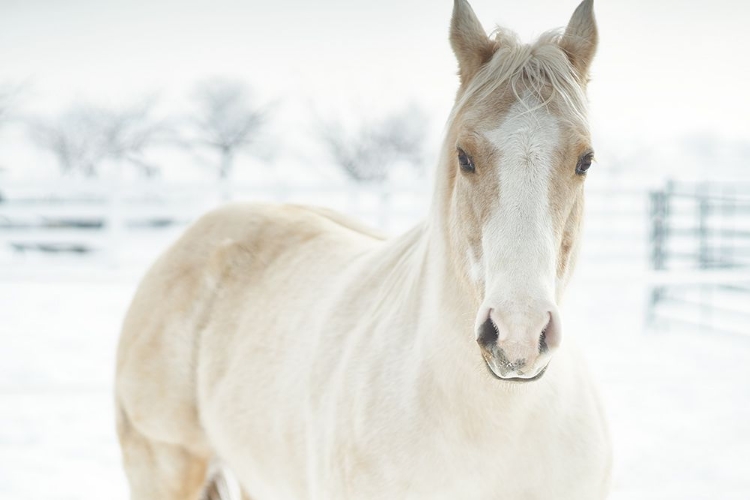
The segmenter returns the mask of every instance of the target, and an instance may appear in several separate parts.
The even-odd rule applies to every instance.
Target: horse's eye
[[[460,167],[463,172],[470,173],[475,173],[475,167],[472,158],[468,155],[460,148],[458,148],[458,159]]]
[[[579,158],[576,168],[576,174],[580,175],[584,175],[591,166],[593,159],[593,152],[587,152]]]

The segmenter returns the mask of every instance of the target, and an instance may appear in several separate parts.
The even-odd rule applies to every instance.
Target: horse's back
[[[377,240],[376,234],[336,213],[322,209],[292,205],[230,204],[207,214],[194,223],[155,263],[141,282],[124,321],[118,352],[116,390],[119,411],[142,432],[156,439],[207,449],[198,406],[198,369],[202,331],[210,326],[213,331],[228,329],[239,320],[237,313],[227,318],[223,311],[245,311],[248,295],[272,295],[268,280],[286,271],[302,275],[310,254],[330,250],[332,254],[351,254]],[[201,370],[211,377],[221,377],[222,370]],[[204,361],[221,364],[222,356],[213,356]]]

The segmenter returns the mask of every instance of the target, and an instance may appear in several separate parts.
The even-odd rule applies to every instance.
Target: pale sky
[[[311,111],[325,115],[352,112],[370,115],[414,101],[426,107],[440,127],[448,114],[456,87],[455,64],[447,39],[451,0],[268,0],[161,1],[157,0],[0,0],[0,81],[29,81],[32,85],[24,106],[33,113],[55,112],[74,99],[110,103],[129,102],[147,93],[158,92],[168,106],[178,107],[196,80],[217,74],[244,79],[254,86],[264,100],[278,102],[279,123],[290,134],[305,134]],[[596,0],[601,42],[590,89],[593,130],[613,141],[669,140],[698,133],[750,141],[750,44],[746,33],[750,22],[750,2],[735,0]],[[488,32],[497,23],[515,30],[526,40],[550,28],[564,26],[578,3],[574,0],[476,0],[471,3]]]

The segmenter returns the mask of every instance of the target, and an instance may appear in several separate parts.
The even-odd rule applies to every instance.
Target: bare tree
[[[17,105],[18,99],[24,89],[24,84],[17,84],[5,83],[0,85],[0,127],[13,119],[13,111]]]
[[[153,119],[154,99],[148,99],[124,109],[115,111],[105,110],[100,116],[105,156],[117,161],[132,165],[148,178],[157,174],[159,170],[157,166],[147,161],[146,151],[159,144],[167,142],[172,139],[173,131],[166,122]]]
[[[153,177],[159,170],[145,159],[146,150],[163,140],[169,132],[168,126],[151,118],[154,100],[147,100],[120,110],[114,110],[87,104],[74,104],[55,119],[44,121],[37,120],[31,123],[31,138],[38,146],[51,152],[57,159],[63,173],[69,174],[77,171],[88,177],[93,177],[99,174],[103,164],[107,160],[129,164],[139,169],[142,174]]]
[[[0,87],[0,127],[7,121],[8,114],[11,107],[11,99],[5,88]]]
[[[19,96],[25,91],[25,84],[0,83],[0,130],[7,124],[17,119],[15,112],[18,107]],[[4,166],[0,164],[0,174],[6,170]]]
[[[243,82],[219,79],[214,79],[199,84],[193,94],[194,110],[189,120],[190,127],[188,141],[190,147],[197,145],[216,152],[219,156],[218,175],[220,180],[227,180],[232,173],[235,159],[240,151],[253,149],[257,144],[257,139],[266,122],[266,111],[254,102],[250,89]]]
[[[98,118],[99,110],[90,106],[77,104],[70,107],[58,117],[47,120],[33,120],[30,127],[30,135],[32,140],[37,146],[50,152],[56,157],[63,174],[71,174],[75,172],[79,172],[88,177],[96,176],[100,164],[104,157],[103,152],[101,132],[98,126]]]
[[[402,110],[391,114],[379,120],[366,123],[349,131],[340,123],[324,123],[322,127],[322,140],[333,160],[349,177],[358,182],[367,182],[380,183],[386,180],[392,167],[402,162],[420,169],[423,163],[423,153],[426,125],[426,115],[416,106],[410,106]]]

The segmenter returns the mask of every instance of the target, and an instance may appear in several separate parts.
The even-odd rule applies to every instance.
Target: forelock
[[[575,127],[587,129],[587,101],[585,93],[586,81],[580,79],[566,54],[558,43],[562,35],[562,30],[555,30],[544,33],[532,44],[521,43],[514,32],[498,27],[491,36],[496,48],[492,57],[476,74],[473,78],[459,94],[451,119],[470,102],[475,103],[483,102],[501,91],[511,92],[517,102],[536,102],[535,108],[528,108],[528,112],[554,103],[563,114],[562,118],[571,122]],[[522,99],[530,95],[537,99]]]

